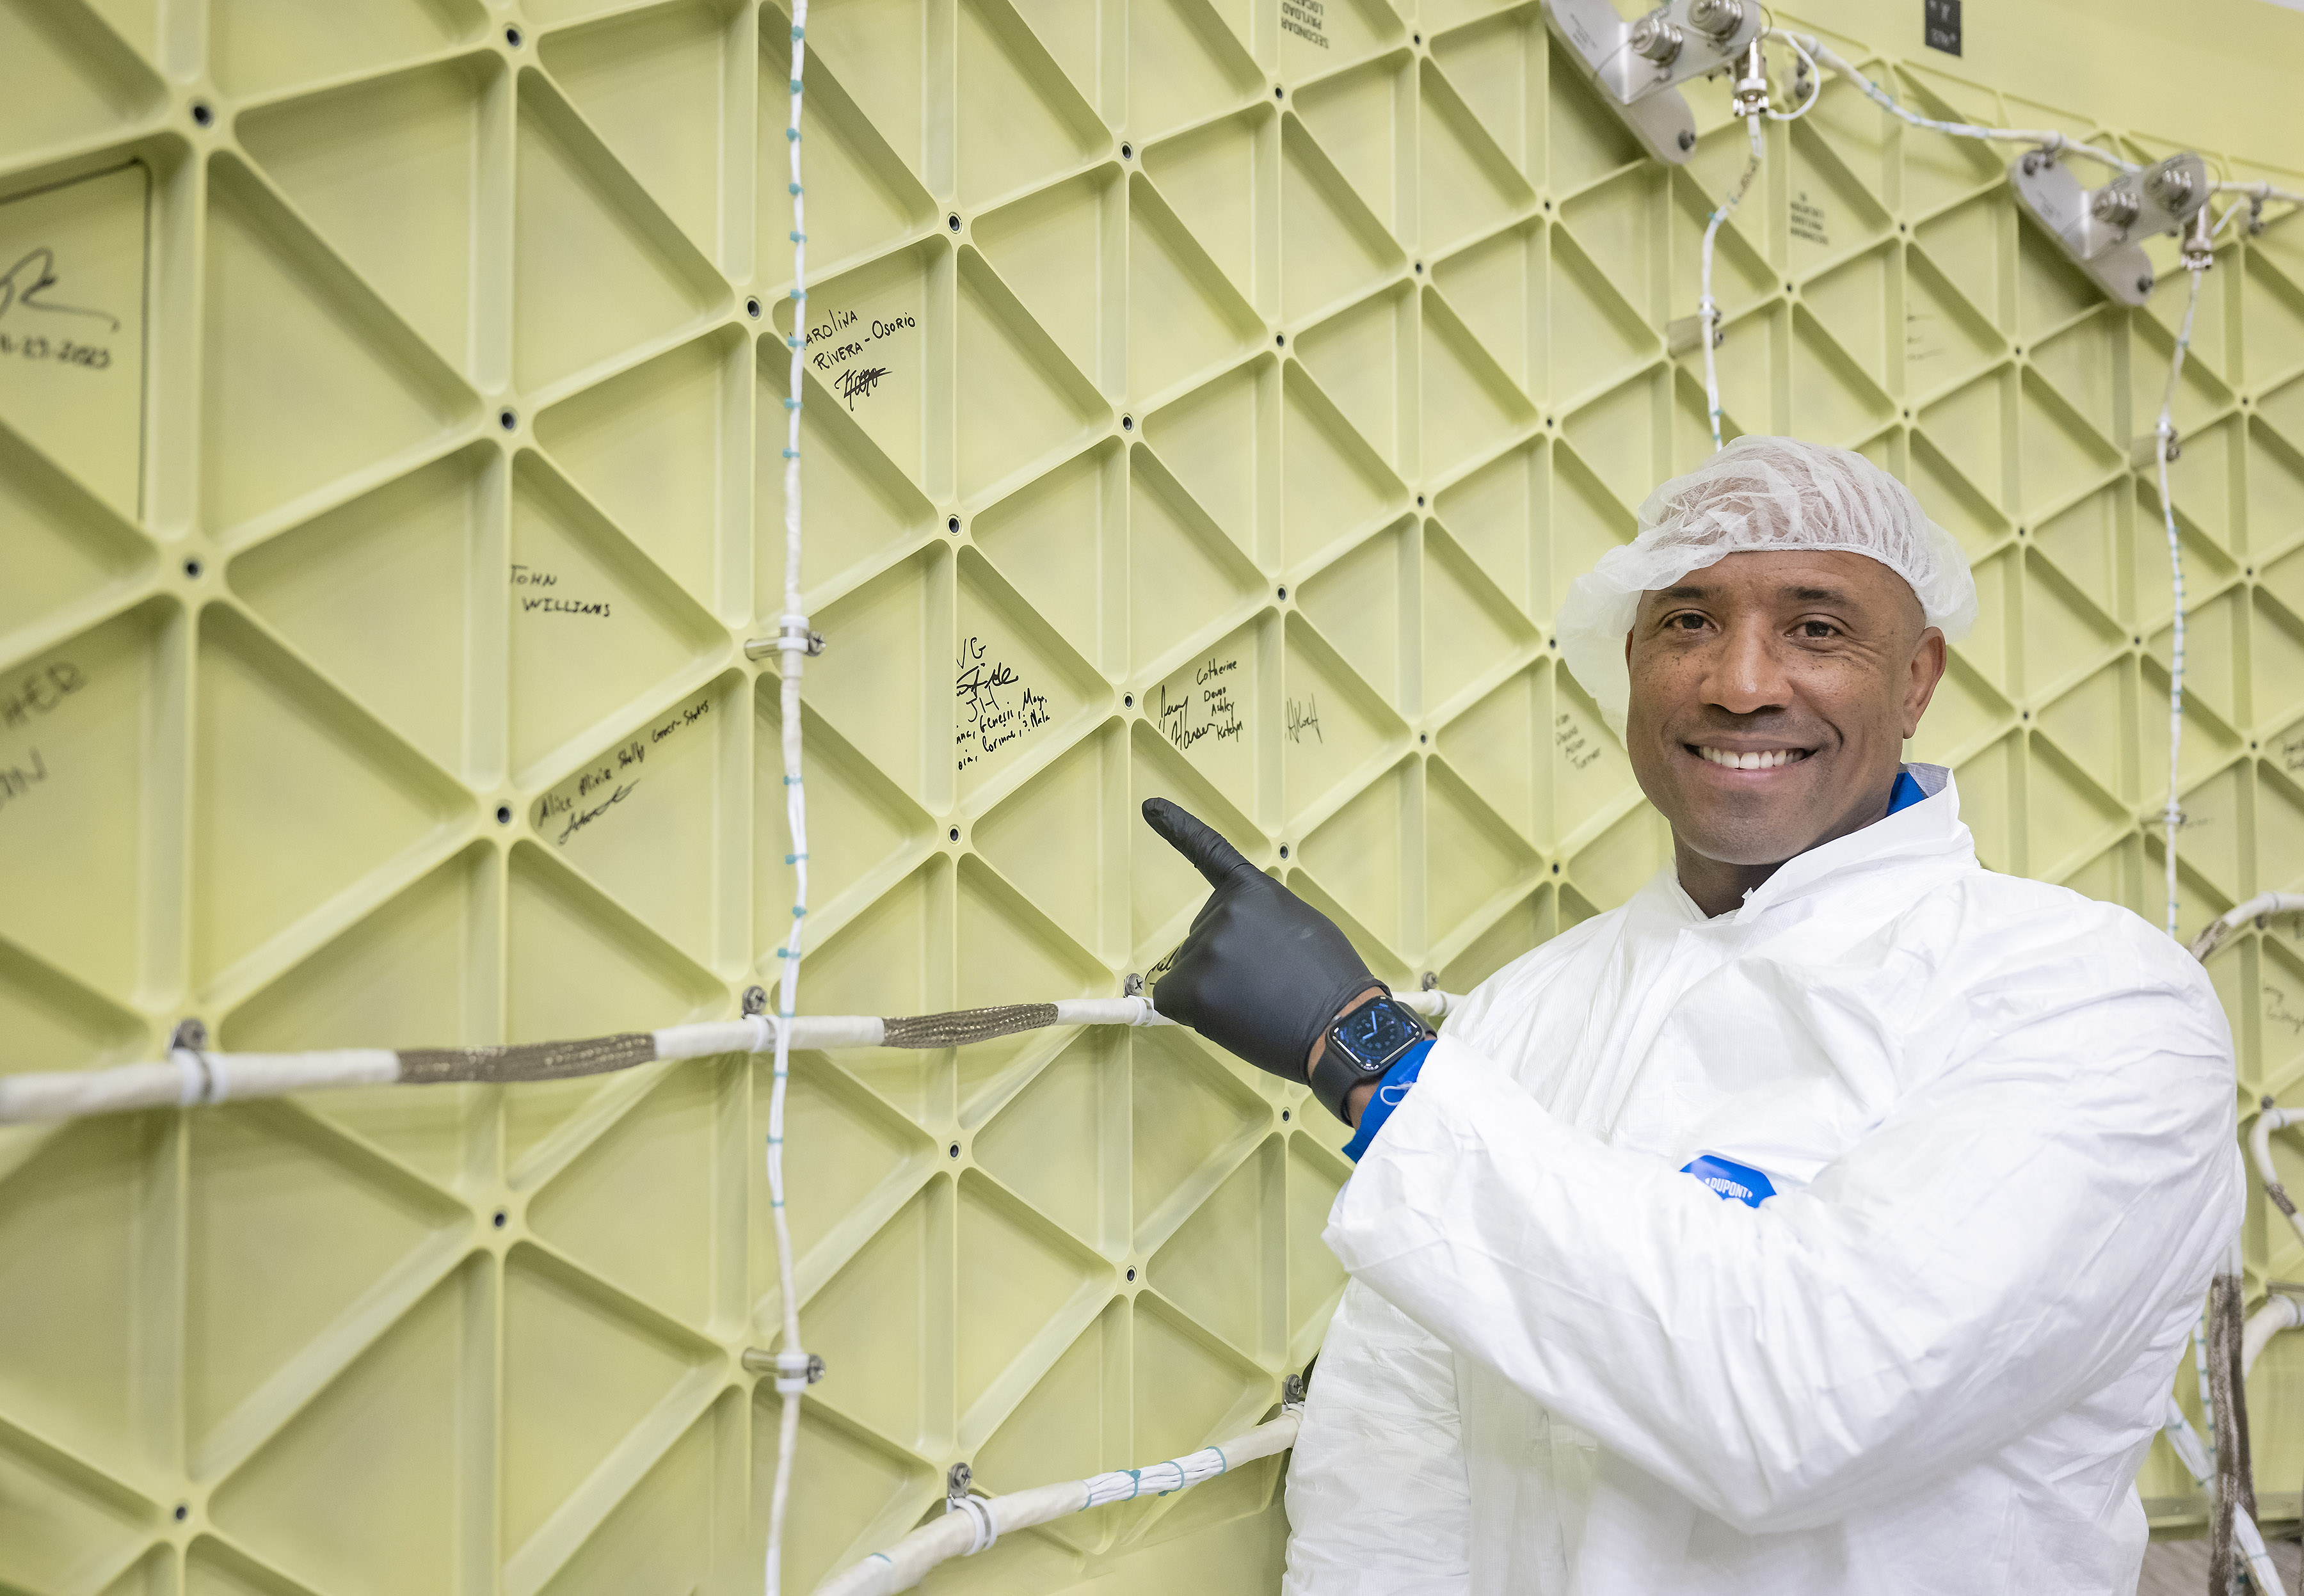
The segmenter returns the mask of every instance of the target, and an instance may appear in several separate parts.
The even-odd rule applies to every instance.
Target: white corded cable
[[[845,1568],[818,1587],[817,1596],[888,1596],[913,1586],[944,1561],[987,1550],[1002,1534],[1111,1503],[1190,1488],[1251,1461],[1285,1450],[1296,1440],[1301,1406],[1290,1401],[1275,1420],[1198,1452],[1138,1469],[1122,1470],[993,1497],[958,1496],[948,1499],[947,1511],[890,1547]]]
[[[2168,477],[2169,450],[2175,435],[2172,411],[2193,326],[2205,264],[2190,264],[2190,293],[2156,426],[2155,450],[2158,487],[2168,547],[2173,596],[2170,704],[2169,787],[2163,816],[2166,901],[2166,929],[2172,939],[2177,935],[2179,914],[2177,833],[2181,822],[2178,780],[2181,744],[2186,633],[2184,583],[2181,545]]]
[[[174,1050],[166,1060],[97,1068],[0,1075],[0,1125],[46,1122],[153,1108],[180,1108],[354,1086],[487,1081],[508,1084],[611,1073],[647,1063],[774,1051],[781,1040],[789,1051],[958,1046],[1049,1026],[1173,1026],[1142,994],[1110,998],[1083,998],[903,1018],[872,1016],[798,1016],[787,1022],[768,1015],[680,1025],[645,1033],[508,1047],[438,1050],[343,1049],[279,1054]],[[1399,992],[1396,999],[1428,1019],[1443,1019],[1461,999],[1436,989]]]
[[[1781,29],[1767,31],[1858,85],[1875,102],[1909,124],[1952,136],[1983,140],[2032,144],[2051,153],[2080,155],[2126,173],[2141,168],[2101,148],[2071,139],[2057,130],[2004,129],[1927,117],[1904,106],[1879,85],[1814,36],[1794,34]]]
[[[1770,120],[1785,122],[1794,122],[1807,115],[1820,97],[1822,88],[1821,72],[1815,59],[1804,46],[1800,38],[1786,30],[1770,29],[1764,31],[1764,37],[1775,37],[1787,45],[1802,61],[1810,87],[1808,93],[1792,111],[1781,113],[1770,108],[1764,113]]]
[[[779,1438],[764,1560],[765,1596],[780,1596],[780,1563],[802,1399],[809,1383],[811,1360],[801,1346],[795,1272],[783,1177],[783,1145],[789,1066],[808,895],[808,843],[802,767],[800,680],[811,638],[801,595],[802,536],[800,446],[807,325],[804,197],[800,150],[807,0],[793,0],[791,35],[790,108],[787,131],[792,209],[792,284],[784,486],[786,540],[783,612],[776,640],[781,674],[780,727],[794,903],[777,986],[777,1023],[766,1160],[784,1327],[775,1365],[781,1407]]]
[[[1715,452],[1722,449],[1721,405],[1715,357],[1721,316],[1712,288],[1715,241],[1720,226],[1745,196],[1763,164],[1765,147],[1761,114],[1757,112],[1746,117],[1751,150],[1738,183],[1708,216],[1700,251],[1699,332],[1702,341],[1708,421]]]

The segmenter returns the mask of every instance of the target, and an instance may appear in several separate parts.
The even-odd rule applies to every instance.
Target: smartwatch
[[[1338,1018],[1326,1033],[1326,1045],[1309,1078],[1316,1098],[1342,1121],[1345,1119],[1345,1102],[1352,1089],[1364,1083],[1377,1081],[1410,1048],[1433,1035],[1416,1013],[1387,992],[1371,998]]]

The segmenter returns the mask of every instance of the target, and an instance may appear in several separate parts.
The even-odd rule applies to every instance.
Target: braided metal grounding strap
[[[402,1051],[398,1054],[401,1082],[408,1084],[530,1081],[570,1077],[622,1070],[656,1059],[654,1034],[640,1032],[569,1041],[469,1048],[434,1048]]]
[[[884,1018],[884,1045],[891,1048],[929,1049],[961,1046],[1056,1024],[1056,1009],[1055,1003],[1029,1003],[911,1017]]]

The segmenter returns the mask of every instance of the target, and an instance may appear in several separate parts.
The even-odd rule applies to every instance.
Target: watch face
[[[1403,1049],[1420,1034],[1417,1026],[1393,1003],[1380,1000],[1368,1004],[1338,1022],[1334,1034],[1363,1068],[1380,1063]]]

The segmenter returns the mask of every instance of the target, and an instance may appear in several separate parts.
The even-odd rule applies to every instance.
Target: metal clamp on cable
[[[221,1059],[212,1059],[207,1051],[208,1038],[204,1023],[197,1018],[186,1018],[174,1027],[170,1037],[170,1059],[176,1064],[182,1082],[178,1106],[186,1108],[224,1102],[229,1098],[230,1080]]]
[[[795,1395],[823,1378],[826,1369],[822,1356],[801,1350],[780,1351],[773,1354],[758,1349],[747,1349],[740,1360],[746,1370],[755,1373],[775,1373],[775,1389],[780,1395]]]
[[[826,646],[823,634],[809,629],[809,618],[803,614],[784,613],[779,617],[780,629],[775,638],[748,639],[743,648],[748,658],[757,660],[778,653],[797,653],[810,656],[821,654]]]
[[[971,1543],[961,1555],[974,1555],[991,1547],[997,1540],[999,1532],[989,1500],[971,1494],[972,1471],[968,1464],[961,1462],[953,1465],[947,1473],[946,1513],[963,1513],[970,1519],[973,1531]]]

